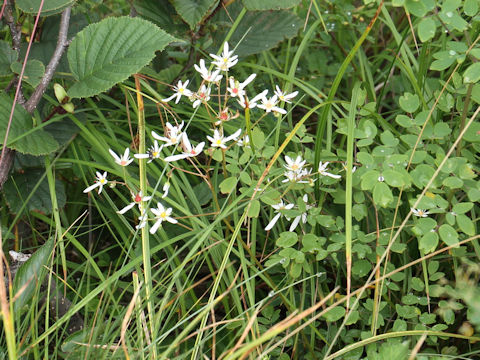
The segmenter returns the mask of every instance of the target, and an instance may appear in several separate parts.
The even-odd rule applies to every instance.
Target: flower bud
[[[65,90],[60,84],[56,83],[54,85],[54,89],[55,95],[59,103],[63,103],[65,98],[67,98],[67,94]],[[68,99],[67,100],[68,102]]]
[[[62,107],[66,112],[70,113],[74,113],[74,107],[73,103],[69,102],[70,103],[63,104]]]

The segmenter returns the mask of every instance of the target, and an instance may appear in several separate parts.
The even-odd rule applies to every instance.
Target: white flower
[[[205,62],[202,58],[199,63],[200,63],[200,66],[194,64],[194,68],[199,72],[204,80],[208,82],[216,82],[220,81],[223,77],[223,75],[219,75],[220,71],[221,70],[217,70],[213,72],[211,72],[207,69],[205,65]]]
[[[245,94],[245,90],[244,89],[247,85],[253,81],[256,76],[255,72],[249,76],[244,82],[240,83],[237,81],[232,77],[229,78],[230,87],[227,87],[227,91],[229,92],[231,97],[237,97],[237,95],[242,102],[243,99]]]
[[[201,103],[205,103],[209,101],[210,100],[210,96],[211,88],[207,88],[204,84],[200,87],[199,91],[193,94],[192,97],[194,100],[192,107],[194,108],[198,107]]]
[[[139,224],[134,228],[139,229],[144,228],[146,224],[148,219],[148,215],[146,213],[140,216],[139,215],[138,221],[139,219]]]
[[[99,195],[102,191],[104,185],[108,183],[108,180],[106,179],[107,175],[107,171],[102,174],[101,173],[97,171],[96,174],[96,182],[92,185],[86,188],[86,189],[82,192],[87,193],[98,187],[99,187],[98,192]]]
[[[299,172],[295,171],[286,171],[284,174],[285,177],[286,175],[286,179],[282,180],[283,183],[289,182],[302,183],[309,183],[309,181],[307,180],[301,180],[310,175],[311,171],[311,169],[307,170],[308,169],[304,169]]]
[[[290,227],[289,231],[294,231],[295,229],[298,225],[301,219],[304,224],[307,222],[307,216],[308,216],[307,212],[305,212],[295,218],[292,223]],[[306,209],[307,211],[314,207],[312,206],[307,204],[308,200],[308,196],[306,193],[303,197],[303,200],[306,204]]]
[[[212,64],[216,65],[218,70],[223,71],[228,71],[228,69],[234,66],[238,61],[238,57],[237,55],[233,55],[233,51],[229,51],[229,46],[227,42],[225,42],[224,45],[223,51],[220,57],[214,54],[210,54],[211,57],[215,59],[215,61],[212,61]]]
[[[213,138],[207,135],[207,139],[211,142],[211,146],[214,147],[219,147],[223,149],[227,149],[226,143],[231,140],[235,139],[236,140],[240,134],[241,133],[241,129],[239,129],[233,134],[227,137],[225,137],[216,129],[215,128]]]
[[[381,175],[378,177],[378,181],[380,182],[384,182],[385,178]]]
[[[253,98],[250,100],[245,96],[241,99],[239,99],[237,100],[241,107],[246,108],[252,109],[256,107],[257,107],[257,102],[265,97],[268,92],[268,90],[264,90],[264,91],[257,95]]]
[[[120,157],[111,149],[109,149],[109,151],[112,156],[115,160],[116,163],[122,166],[128,166],[133,160],[134,159],[130,159],[129,154],[130,151],[129,148],[126,148],[124,154]]]
[[[166,136],[166,137],[161,136],[159,135],[154,131],[151,132],[152,136],[156,139],[165,142],[164,146],[166,146],[175,145],[179,143],[181,139],[183,134],[181,131],[182,127],[183,129],[184,122],[182,121],[181,125],[175,126],[171,125],[168,121],[166,124],[167,129]]]
[[[276,106],[278,102],[278,98],[276,94],[269,99],[265,97],[262,98],[262,104],[256,106],[259,108],[263,109],[268,113],[272,111],[277,112],[282,114],[286,114],[288,112],[287,111],[281,108]]]
[[[319,164],[318,171],[320,175],[324,176],[328,176],[332,178],[337,179],[341,178],[341,176],[339,175],[332,174],[328,172],[327,171],[327,167],[329,163],[329,162],[322,163],[320,160]]]
[[[146,154],[135,154],[134,157],[138,159],[143,159],[147,158],[149,159],[148,163],[152,162],[155,159],[160,158],[161,152],[163,145],[161,146],[158,145],[158,141],[154,139],[154,145],[148,150]]]
[[[201,153],[204,147],[205,143],[206,142],[203,142],[199,143],[196,147],[192,147],[192,146],[186,134],[184,134],[182,140],[184,151],[182,154],[179,154],[166,157],[165,160],[166,162],[181,160],[179,159],[184,159],[190,157],[194,157]]]
[[[269,223],[265,228],[266,231],[272,229],[275,224],[281,216],[282,215],[280,211],[281,210],[288,210],[293,208],[294,206],[294,204],[284,204],[283,201],[282,199],[279,204],[274,205],[270,205],[277,211],[275,211],[277,214],[275,216]]]
[[[167,181],[163,186],[163,191],[162,198],[164,198],[168,195],[170,186],[170,183]]]
[[[424,217],[422,218],[428,217],[429,213],[427,210],[424,210],[411,208],[412,213],[416,216],[419,217]]]
[[[293,92],[289,94],[284,94],[286,93],[282,92],[280,88],[276,85],[275,95],[277,95],[278,99],[287,103],[291,103],[291,101],[290,100],[294,98],[298,93],[298,91]]]
[[[176,98],[175,103],[177,104],[182,96],[186,96],[188,97],[192,96],[192,92],[186,88],[188,87],[189,80],[185,81],[183,84],[181,80],[179,80],[176,86],[172,87],[175,93],[171,96],[165,99],[162,99],[163,102],[167,102],[173,99],[174,98]]]
[[[244,135],[243,138],[242,138],[237,141],[237,145],[243,147],[250,148],[250,140],[248,135]]]
[[[154,234],[165,220],[173,224],[177,223],[178,221],[170,216],[172,212],[172,208],[170,208],[166,209],[161,203],[157,203],[157,208],[152,208],[151,211],[155,216],[156,221],[154,225],[150,228],[150,234]]]
[[[283,166],[287,169],[287,170],[295,172],[301,172],[304,165],[305,165],[306,161],[307,160],[303,160],[301,156],[299,154],[295,160],[286,155],[285,158],[285,160],[287,164]]]
[[[133,201],[122,209],[116,212],[122,214],[123,214],[132,208],[137,204],[142,215],[143,213],[143,204],[141,203],[149,201],[152,197],[150,196],[143,196],[141,191],[137,194],[136,194],[131,193]]]

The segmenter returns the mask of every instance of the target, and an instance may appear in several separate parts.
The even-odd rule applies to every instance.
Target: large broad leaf
[[[178,13],[189,25],[191,29],[194,29],[196,25],[200,23],[203,18],[218,4],[218,0],[173,0],[172,3]]]
[[[25,306],[33,295],[36,287],[41,285],[45,272],[44,266],[46,265],[52,253],[54,244],[53,237],[43,245],[23,264],[19,268],[16,273],[13,283],[13,293],[16,298],[14,305],[15,313]]]
[[[178,38],[186,38],[190,29],[181,18],[177,16],[170,16],[176,12],[176,11],[168,0],[134,0],[133,4],[139,16],[154,23],[164,30]]]
[[[35,59],[32,59],[27,61],[24,72],[22,80],[27,83],[34,87],[38,86],[45,72],[45,68],[44,64],[40,61]],[[17,61],[11,64],[11,69],[15,74],[20,74],[22,69],[23,64]]]
[[[46,155],[56,150],[59,146],[58,142],[47,132],[40,128],[34,128],[30,114],[21,106],[17,104],[15,108],[13,119],[8,138],[7,146],[22,153],[34,155]],[[13,102],[5,93],[0,93],[0,141],[3,141],[9,118]]]
[[[293,7],[299,4],[302,0],[260,0],[262,1],[256,0],[242,0],[245,7],[249,10],[273,10],[288,9]]]
[[[55,14],[61,11],[75,2],[75,0],[44,0],[41,15],[43,16],[47,16]],[[23,12],[37,14],[42,0],[16,0],[15,3]]]
[[[58,16],[51,16],[45,19],[42,25],[42,30],[40,36],[40,41],[33,42],[28,59],[35,59],[39,60],[45,64],[48,64],[52,56],[57,44],[60,20],[61,16],[57,15]],[[69,39],[73,38],[76,34],[91,22],[97,21],[96,19],[99,15],[89,13],[87,18],[85,14],[81,13],[72,15],[69,23],[68,34]],[[56,71],[58,73],[70,73],[66,53],[61,59]],[[22,43],[20,58],[24,59],[28,43]]]
[[[10,65],[15,61],[16,61],[18,57],[18,53],[14,50],[13,50],[8,42],[1,40],[0,43],[0,76],[4,76],[12,74],[11,73]]]
[[[283,10],[281,11],[263,11],[247,12],[229,41],[232,49],[236,46],[235,54],[245,56],[271,49],[286,38],[291,38],[295,36],[302,24],[300,18],[290,11]],[[222,11],[217,17],[221,30],[215,33],[215,51],[220,47],[227,33],[230,29],[232,24],[228,16]],[[233,18],[237,12],[238,8],[234,4],[228,7],[229,12]]]
[[[77,34],[69,47],[68,54],[69,65],[74,77],[78,80],[68,91],[69,97],[80,98],[96,95],[109,89],[116,84],[125,80],[131,75],[137,72],[152,60],[157,50],[161,50],[175,39],[150,22],[137,18],[121,17],[119,18],[108,18],[98,23],[88,26]]]
[[[28,169],[23,173],[14,173],[4,185],[4,192],[7,203],[12,213],[19,213],[24,203],[28,200],[26,207],[27,211],[35,211],[50,214],[52,209],[51,197],[47,179],[43,177],[44,171],[37,169]],[[56,179],[55,184],[58,205],[61,209],[65,205],[66,199],[64,184],[60,181]],[[36,186],[37,188],[31,197],[30,197]],[[38,187],[37,186],[40,180],[41,181]]]

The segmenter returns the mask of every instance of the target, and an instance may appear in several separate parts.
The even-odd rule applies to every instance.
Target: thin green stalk
[[[350,298],[351,282],[352,254],[352,225],[353,179],[352,173],[353,167],[354,139],[355,120],[357,111],[357,103],[360,91],[360,82],[356,82],[353,89],[348,119],[347,150],[347,160],[346,183],[345,223],[346,245],[346,255],[347,277],[347,291],[346,295],[348,299]],[[346,308],[348,312],[349,307],[349,301],[347,299]]]
[[[245,210],[242,216],[239,220],[232,235],[227,248],[221,264],[216,278],[211,290],[209,299],[207,305],[208,309],[219,299],[215,299],[219,285],[229,259],[230,254],[233,248],[234,243],[238,236],[242,227],[242,224],[245,219],[247,214],[247,210]],[[197,360],[198,352],[200,348],[200,344],[204,333],[204,331],[199,331],[195,343],[191,358],[193,360]],[[204,329],[208,318],[208,312],[203,317],[199,329]]]
[[[65,249],[65,245],[63,239],[63,232],[60,217],[58,204],[56,196],[55,182],[55,178],[53,168],[51,164],[50,158],[46,155],[45,162],[46,172],[49,188],[52,206],[52,211],[54,218],[56,235],[57,243],[59,246],[63,272],[65,282],[67,278],[67,270]]]
[[[253,154],[255,155],[255,148],[252,135],[251,132],[250,110],[247,106],[245,109],[245,116],[247,133],[249,138],[249,142],[252,149]]]
[[[382,0],[373,18],[363,33],[349,53],[340,67],[334,80],[326,101],[327,104],[322,113],[318,124],[315,139],[316,139],[315,150],[315,159],[314,163],[318,164],[320,160],[320,155],[325,128],[331,108],[331,103],[336,94],[338,88],[345,72],[348,66],[371,30],[377,19],[383,6],[383,0]],[[315,193],[317,199],[320,195],[319,186],[319,182],[315,182]]]
[[[149,324],[151,335],[155,334],[154,319],[154,310],[152,294],[151,260],[150,244],[149,237],[149,228],[148,223],[141,229],[141,234],[142,252],[144,272],[145,287],[145,291],[149,320]],[[135,75],[135,83],[137,92],[138,114],[139,153],[144,154],[146,151],[145,126],[144,107],[143,98],[141,92],[140,82],[139,78]],[[140,190],[145,197],[147,194],[146,165],[146,159],[139,159],[139,168]],[[156,344],[153,340],[151,357],[153,360],[157,358]],[[142,216],[146,210],[142,205],[141,211]]]

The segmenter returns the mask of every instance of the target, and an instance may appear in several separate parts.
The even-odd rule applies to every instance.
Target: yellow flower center
[[[152,156],[155,157],[159,156],[158,155],[158,152],[152,152]]]
[[[161,213],[160,216],[161,218],[165,219],[167,216],[166,212],[165,211]]]
[[[98,181],[102,184],[105,184],[106,180],[102,178],[103,179],[101,179]]]
[[[217,139],[219,140],[216,140],[216,145],[221,145],[222,144],[222,140],[221,139]]]
[[[297,164],[293,164],[291,167],[291,169],[295,171],[296,170],[298,170],[299,166]]]
[[[180,88],[179,87],[178,92],[183,94],[184,90],[184,88]]]

